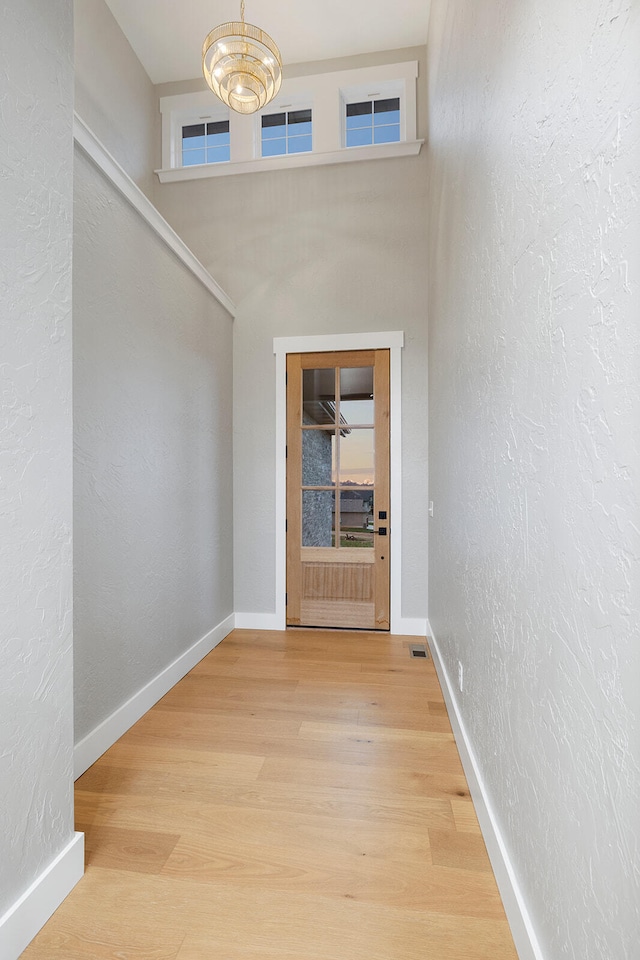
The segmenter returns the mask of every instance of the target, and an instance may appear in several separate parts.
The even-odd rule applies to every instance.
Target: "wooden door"
[[[290,354],[287,359],[287,625],[297,625],[388,630],[390,617],[389,390],[389,350]]]

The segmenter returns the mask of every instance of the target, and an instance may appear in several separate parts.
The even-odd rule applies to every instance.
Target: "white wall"
[[[75,163],[74,274],[74,394],[75,674],[76,740],[83,739],[171,663],[233,612],[232,575],[232,320],[226,311],[165,245],[86,156],[77,149]]]
[[[406,346],[403,352],[403,464],[407,521],[403,531],[402,614],[406,617],[426,617],[426,389],[423,372],[426,364],[426,153],[420,156],[160,185],[156,194],[158,207],[206,266],[215,266],[215,276],[239,306],[234,325],[234,412],[235,610],[244,613],[273,613],[275,609],[275,366],[272,345],[273,337],[392,330],[406,331]],[[378,55],[378,62],[424,57],[424,48]],[[314,65],[314,72],[336,65],[342,69],[369,64],[372,58],[355,58],[334,64]],[[184,92],[184,85],[163,85],[161,95]],[[420,89],[423,93],[425,64],[422,58]],[[425,129],[421,111],[419,130]]]
[[[153,170],[160,166],[161,132],[159,108],[153,85],[114,18],[104,0],[74,0],[75,59],[75,111],[147,196],[152,199],[156,181]]]
[[[640,92],[639,88],[640,8],[627,0],[543,0],[531,5],[501,0],[434,0],[431,41],[430,114],[430,495],[436,504],[430,539],[430,620],[455,685],[458,659],[464,666],[464,691],[457,698],[501,830],[547,960],[629,960],[639,952],[640,731],[638,697],[640,686],[640,293]]]
[[[0,918],[73,838],[72,761],[72,594],[71,484],[72,464],[71,409],[71,222],[72,200],[72,5],[70,0],[11,0],[3,4],[0,55],[3,72],[0,122],[0,386]],[[0,955],[12,956],[6,927],[0,922]]]

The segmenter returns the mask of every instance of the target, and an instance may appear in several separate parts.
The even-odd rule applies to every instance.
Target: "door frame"
[[[285,591],[286,587],[286,358],[288,353],[313,353],[320,352],[389,349],[390,353],[390,514],[393,519],[390,528],[390,633],[404,634],[401,612],[402,517],[401,416],[401,351],[404,345],[404,331],[388,331],[375,333],[345,334],[273,338],[273,347],[276,363],[276,399],[275,520],[275,573],[276,609],[273,628],[279,630],[286,629]]]

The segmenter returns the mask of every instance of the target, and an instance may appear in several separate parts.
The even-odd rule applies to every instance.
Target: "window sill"
[[[313,153],[294,154],[240,161],[157,170],[155,171],[161,183],[166,183],[223,176],[272,171],[289,168],[325,165],[357,161],[413,156],[419,154],[424,141],[416,140],[347,148],[325,153]]]

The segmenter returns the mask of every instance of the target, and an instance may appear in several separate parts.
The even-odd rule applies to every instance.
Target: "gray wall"
[[[74,0],[75,53],[75,110],[96,136],[135,182],[152,200],[157,179],[152,172],[160,166],[161,144],[161,121],[157,98],[153,85],[112,15],[104,0]]]
[[[239,306],[234,326],[234,455],[236,612],[271,613],[275,610],[274,548],[275,534],[275,366],[272,348],[273,337],[403,329],[407,334],[403,356],[403,464],[405,508],[410,518],[403,531],[402,614],[406,617],[426,617],[426,361],[426,151],[417,157],[372,161],[161,185],[155,195],[160,210]],[[425,57],[423,48],[379,54],[379,62]],[[323,65],[323,69],[366,65],[371,57]],[[184,85],[166,85],[159,90],[164,95],[184,92]],[[425,133],[424,96],[420,97],[420,132]],[[423,92],[425,66],[422,58],[420,88]]]
[[[76,740],[80,740],[167,665],[232,613],[232,321],[227,313],[122,198],[80,150],[75,153],[74,278],[74,400],[75,670]]]
[[[72,51],[72,6],[70,0],[13,0],[3,3],[0,54],[3,76],[0,122],[0,380],[0,916],[73,838],[72,760],[73,738],[72,721],[71,514],[72,442],[71,431],[71,310],[72,116],[73,92]]]
[[[457,699],[515,868],[548,960],[624,960],[637,956],[640,933],[638,854],[640,835],[640,643],[640,293],[640,70],[640,7],[621,0],[540,0],[534,5],[498,0],[434,0],[430,84],[430,487],[436,510],[431,526],[430,619],[451,677],[457,680],[457,660],[464,665],[464,690]]]

